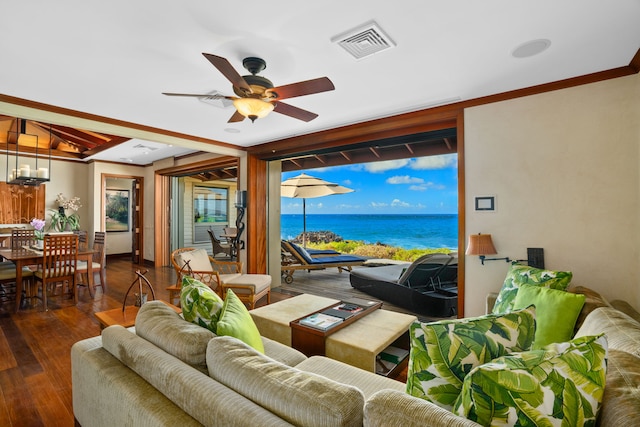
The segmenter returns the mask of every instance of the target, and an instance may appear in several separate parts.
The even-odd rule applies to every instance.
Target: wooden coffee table
[[[382,302],[355,299],[351,299],[343,302],[354,303],[363,308],[363,310],[339,323],[337,325],[325,330],[310,327],[300,323],[300,321],[312,314],[334,307],[336,303],[310,313],[308,313],[301,317],[290,322],[291,332],[291,346],[309,357],[315,355],[325,355],[325,344],[327,337],[341,330],[382,307]]]
[[[124,327],[130,327],[135,325],[135,320],[140,307],[134,306],[126,306],[124,310],[120,307],[118,308],[95,313],[95,317],[98,319],[101,329],[114,325],[120,325]],[[164,301],[161,301],[171,308],[177,313],[181,313],[181,309]]]

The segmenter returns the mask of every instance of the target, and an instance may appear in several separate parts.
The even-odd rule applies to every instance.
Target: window
[[[193,186],[194,220],[194,224],[203,224],[228,223],[228,189],[215,187]]]

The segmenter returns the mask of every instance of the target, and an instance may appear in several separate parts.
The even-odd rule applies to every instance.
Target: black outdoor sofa
[[[350,282],[353,287],[374,297],[422,315],[433,317],[451,317],[457,315],[457,270],[458,266],[457,255],[452,255],[441,253],[424,255],[412,263],[395,264],[386,266],[356,269],[350,272]]]

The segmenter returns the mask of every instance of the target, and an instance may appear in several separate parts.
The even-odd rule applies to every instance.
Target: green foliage
[[[450,250],[441,248],[433,249],[404,249],[390,246],[375,244],[366,244],[362,241],[348,240],[338,241],[340,242],[321,243],[315,244],[311,243],[306,246],[315,249],[332,249],[342,253],[349,254],[378,259],[389,259],[401,261],[412,262],[424,255],[434,253],[450,253]]]
[[[57,210],[50,209],[50,224],[48,230],[53,230],[61,232],[67,230],[80,230],[80,218],[78,214],[74,213],[70,215],[66,215],[66,214]]]

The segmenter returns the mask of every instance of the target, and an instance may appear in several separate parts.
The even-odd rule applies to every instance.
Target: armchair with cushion
[[[207,285],[224,299],[227,289],[232,289],[241,301],[251,309],[255,307],[255,303],[263,297],[267,296],[267,303],[270,303],[270,294],[271,276],[262,274],[242,274],[242,262],[236,261],[219,261],[208,255],[204,249],[188,248],[180,248],[173,251],[171,255],[171,261],[177,276],[176,284],[168,288],[170,302],[173,303],[175,299],[179,298],[183,276],[188,275]]]

